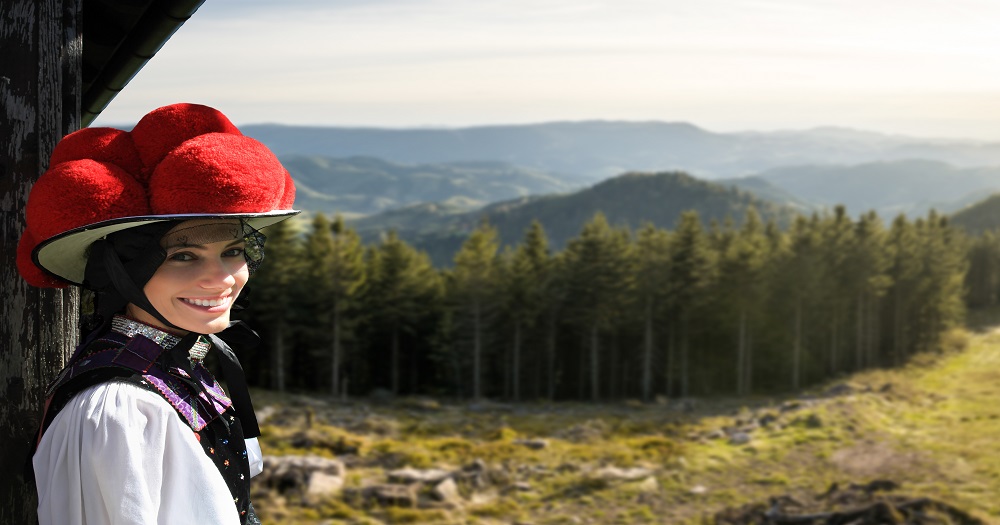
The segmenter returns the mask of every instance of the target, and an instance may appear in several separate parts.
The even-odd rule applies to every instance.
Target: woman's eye
[[[244,255],[244,248],[241,247],[237,248],[232,248],[225,251],[222,255],[225,257],[238,257]]]
[[[187,252],[179,252],[169,256],[169,259],[175,261],[191,261],[195,259],[194,255]]]

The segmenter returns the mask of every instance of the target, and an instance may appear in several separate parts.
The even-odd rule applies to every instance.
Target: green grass
[[[876,479],[891,479],[903,484],[900,493],[946,501],[992,524],[1000,513],[1000,349],[1000,334],[979,324],[975,332],[949,333],[945,352],[920,358],[898,370],[873,370],[847,378],[856,393],[840,397],[810,401],[797,410],[783,413],[777,407],[786,399],[720,400],[702,401],[698,413],[688,416],[660,406],[561,404],[525,404],[512,411],[470,411],[460,406],[443,406],[436,410],[417,411],[403,404],[359,411],[353,403],[304,408],[269,392],[257,397],[284,407],[284,423],[263,425],[262,444],[266,454],[315,454],[330,457],[354,450],[346,483],[349,488],[385,480],[385,470],[402,467],[457,469],[479,459],[490,467],[489,497],[459,509],[371,507],[335,499],[311,510],[299,507],[294,499],[264,493],[257,496],[264,523],[478,523],[482,524],[524,522],[542,524],[577,523],[708,523],[713,512],[785,493],[809,499],[833,484],[863,483]],[[637,491],[634,484],[610,484],[587,476],[602,466],[650,468],[660,488],[652,492]],[[709,432],[766,412],[776,416],[778,421],[753,432],[750,444],[737,446],[724,439],[708,439]],[[517,442],[527,438],[546,438],[548,447],[537,451]],[[468,499],[477,491],[460,482],[459,491]],[[518,481],[531,486],[527,492],[512,489]],[[295,410],[314,414],[296,419]]]

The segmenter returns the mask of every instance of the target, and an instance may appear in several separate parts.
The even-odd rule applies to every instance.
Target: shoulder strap
[[[105,382],[110,379],[145,374],[150,370],[164,349],[147,338],[139,335],[123,341],[124,337],[114,333],[110,333],[106,336],[91,342],[86,350],[79,351],[48,387],[47,397],[35,446],[40,442],[42,435],[60,409],[77,393],[91,386]]]

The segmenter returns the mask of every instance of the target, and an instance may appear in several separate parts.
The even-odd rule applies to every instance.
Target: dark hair
[[[136,304],[166,323],[150,304],[142,289],[166,258],[166,253],[160,244],[160,238],[181,221],[161,221],[138,226],[113,233],[93,243],[89,249],[83,286],[94,291],[94,314],[99,318],[98,323],[104,323],[130,303]]]

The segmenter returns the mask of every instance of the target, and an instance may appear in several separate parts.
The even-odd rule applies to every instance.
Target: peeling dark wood
[[[82,51],[80,33],[81,0],[5,0],[0,10],[0,130],[2,152],[0,156],[0,444],[0,524],[26,524],[36,522],[36,492],[33,483],[24,476],[44,395],[45,384],[58,372],[77,341],[79,295],[77,290],[40,290],[29,287],[17,274],[15,260],[17,244],[24,227],[24,208],[30,188],[47,166],[52,149],[60,138],[80,126],[80,80]]]

